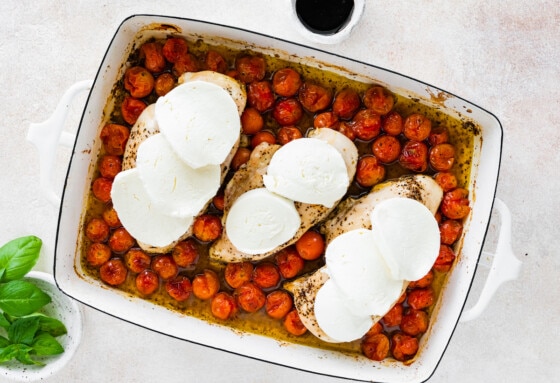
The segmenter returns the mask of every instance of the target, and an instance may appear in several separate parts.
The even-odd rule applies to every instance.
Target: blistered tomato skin
[[[167,254],[162,255],[158,255],[153,257],[151,263],[151,269],[157,273],[163,280],[168,280],[173,278],[177,275],[179,270],[177,265],[171,256]]]
[[[159,278],[157,274],[151,270],[147,269],[137,274],[135,281],[136,287],[139,292],[144,295],[150,295],[158,289],[159,285]]]
[[[188,277],[180,275],[165,282],[165,288],[168,295],[178,302],[182,302],[186,300],[190,297],[192,290],[192,284]]]
[[[331,104],[332,100],[332,92],[326,88],[320,85],[315,84],[308,82],[304,82],[300,89],[298,94],[298,98],[304,108],[308,111],[312,113],[318,112],[328,108]]]
[[[181,38],[175,37],[173,38],[168,38],[165,43],[162,49],[162,52],[166,60],[171,63],[175,63],[179,58],[185,56],[188,52],[188,46],[186,40]]]
[[[280,281],[280,274],[277,267],[273,264],[269,262],[264,262],[256,265],[253,270],[252,277],[253,282],[258,286],[263,289],[269,289],[277,286]]]
[[[199,256],[199,252],[198,247],[194,239],[190,238],[180,242],[175,245],[171,253],[172,257],[176,264],[180,267],[189,267],[194,265],[197,261]]]
[[[324,253],[325,247],[325,241],[322,235],[318,231],[310,230],[305,233],[296,241],[295,246],[298,254],[305,260],[309,261],[317,259]]]
[[[264,130],[259,132],[252,138],[251,142],[251,146],[254,148],[263,142],[267,142],[268,144],[273,145],[277,143],[276,138],[274,134],[268,131]]]
[[[154,87],[154,78],[150,72],[146,68],[139,66],[129,68],[125,73],[124,78],[124,85],[125,89],[129,92],[132,97],[137,98],[143,98],[149,95],[152,91]]]
[[[239,80],[247,84],[253,82],[262,80],[264,78],[266,71],[266,63],[263,57],[257,56],[251,56],[247,55],[239,58],[235,61],[235,68],[238,74]]]
[[[437,126],[433,128],[432,127],[430,134],[428,138],[428,143],[432,146],[434,146],[440,144],[447,143],[449,140],[449,134],[447,128],[443,126]]]
[[[209,50],[205,56],[205,63],[206,69],[220,73],[224,73],[228,70],[228,66],[223,56],[219,53],[213,50]]]
[[[220,286],[219,278],[215,272],[209,269],[205,269],[202,274],[196,275],[192,281],[193,293],[196,297],[203,300],[207,300],[211,298],[218,293]]]
[[[113,258],[104,263],[100,268],[100,278],[106,283],[110,285],[115,286],[119,285],[125,282],[127,274],[127,269],[123,262],[120,258]]]
[[[438,256],[433,266],[434,270],[441,272],[448,272],[450,269],[456,257],[454,252],[450,246],[441,244]]]
[[[233,170],[237,170],[243,165],[248,162],[249,159],[251,154],[251,149],[240,147],[234,155],[231,162],[231,166]]]
[[[93,242],[105,242],[109,238],[109,234],[110,230],[109,226],[103,219],[99,218],[93,218],[87,223],[85,231],[86,236]]]
[[[204,214],[197,217],[195,220],[193,227],[193,233],[195,237],[201,241],[206,242],[214,241],[221,235],[222,231],[222,224],[220,218],[217,216],[209,214]]]
[[[294,246],[290,246],[277,253],[276,258],[276,262],[278,266],[280,273],[282,277],[288,279],[293,278],[299,274],[303,270],[305,261],[303,259],[298,253]]]
[[[413,336],[417,336],[426,332],[428,327],[428,322],[429,322],[427,313],[423,311],[415,309],[409,309],[402,319],[400,326],[403,332],[408,335]]]
[[[296,125],[301,119],[303,115],[303,110],[300,103],[294,98],[288,98],[279,100],[275,104],[272,112],[273,118],[282,126]]]
[[[248,105],[254,108],[261,113],[263,113],[272,108],[275,100],[270,81],[263,80],[265,81],[258,81],[250,83],[247,87],[247,101]]]
[[[131,236],[125,228],[118,228],[111,234],[108,243],[109,247],[116,253],[124,253],[134,246],[135,242],[134,238]]]
[[[274,319],[280,319],[286,316],[291,310],[293,306],[293,301],[289,293],[283,290],[275,290],[266,296],[265,306],[265,310],[268,316]]]
[[[217,318],[223,320],[227,320],[233,317],[237,314],[238,310],[238,306],[236,300],[232,295],[222,291],[218,293],[212,298],[211,305],[211,310],[213,315]]]
[[[144,62],[144,67],[149,71],[153,73],[157,73],[163,71],[165,67],[166,63],[165,58],[163,54],[163,48],[162,44],[155,42],[150,42],[142,45],[140,49],[140,55]]]
[[[251,313],[255,312],[261,309],[265,304],[266,298],[264,292],[255,283],[251,282],[246,282],[235,290],[234,295],[236,298],[238,305],[245,311]]]
[[[438,184],[442,188],[444,192],[450,191],[456,188],[458,184],[456,177],[452,173],[448,172],[438,172],[434,177],[435,180]]]
[[[275,72],[272,79],[272,84],[274,92],[280,96],[285,97],[289,97],[293,96],[297,93],[299,89],[302,84],[301,76],[298,72],[291,68],[282,68]]]
[[[92,186],[92,190],[93,194],[96,198],[102,202],[106,203],[110,201],[111,199],[112,180],[104,177],[99,177],[94,180]]]
[[[401,115],[397,111],[393,111],[384,116],[382,120],[382,130],[387,134],[393,136],[397,136],[402,133],[403,127],[403,120]]]
[[[403,133],[408,140],[417,141],[421,141],[425,140],[429,137],[431,130],[431,120],[425,116],[419,113],[415,113],[410,115],[405,119],[403,127]]]
[[[412,281],[410,282],[408,287],[412,289],[415,288],[425,288],[430,286],[434,278],[434,274],[432,270],[430,270],[425,276],[420,279],[416,281]]]
[[[323,112],[316,115],[313,122],[313,126],[316,128],[332,128],[336,126],[339,122],[339,120],[337,116],[332,112],[330,111],[326,111],[328,112]]]
[[[277,137],[277,142],[282,145],[284,145],[296,139],[302,138],[303,136],[301,132],[298,127],[292,126],[283,126],[278,130]]]
[[[400,325],[402,319],[403,313],[403,306],[401,303],[397,303],[385,314],[381,320],[387,327],[391,327]]]
[[[128,124],[133,125],[135,124],[138,118],[147,106],[143,101],[132,97],[125,97],[121,105],[121,113],[123,118]],[[123,148],[123,154],[124,152],[124,146]],[[115,152],[110,154],[116,154]]]
[[[86,259],[89,265],[96,267],[100,266],[109,260],[112,254],[110,248],[106,244],[100,243],[93,243],[88,246],[86,253]]]
[[[159,75],[155,81],[154,88],[156,94],[161,97],[165,95],[175,87],[176,81],[175,77],[170,73],[164,73]]]
[[[427,170],[428,164],[428,149],[426,144],[422,142],[414,141],[407,141],[404,146],[399,157],[399,163],[405,168],[410,170],[414,172],[423,172]]]
[[[236,263],[228,263],[224,271],[224,276],[226,281],[228,285],[234,289],[239,287],[246,282],[249,282],[251,279],[254,267],[250,262],[238,262]]]
[[[451,245],[459,238],[463,230],[463,226],[461,222],[452,219],[448,219],[443,222],[439,225],[441,241],[442,244]]]
[[[192,53],[188,53],[183,56],[180,56],[174,64],[172,70],[173,75],[179,77],[183,74],[187,72],[196,72],[200,70],[200,65],[196,57]]]
[[[463,219],[470,213],[470,209],[468,197],[468,190],[461,188],[457,188],[445,193],[441,205],[441,211],[445,217],[452,219]]]
[[[351,126],[355,133],[357,138],[366,141],[372,140],[380,134],[381,130],[381,116],[369,109],[362,109],[355,114],[352,120]]]
[[[434,145],[430,150],[429,155],[429,161],[432,168],[438,171],[449,171],[453,166],[455,159],[455,149],[453,145],[446,143]]]
[[[398,332],[392,335],[391,342],[391,352],[394,358],[399,361],[405,361],[413,357],[417,353],[418,349],[418,340],[414,337]]]
[[[118,124],[106,124],[102,129],[100,134],[100,138],[103,142],[104,148],[108,155],[113,155],[118,156],[123,155],[126,147],[126,144],[130,134],[130,130],[125,126]]]
[[[386,173],[386,169],[378,160],[375,156],[363,156],[358,161],[356,173],[356,180],[359,185],[363,187],[371,187],[382,181],[385,177]]]
[[[381,361],[387,357],[389,353],[390,343],[388,337],[384,334],[379,333],[365,336],[361,343],[361,349],[363,354],[368,358],[375,361]]]
[[[101,158],[99,165],[99,170],[102,176],[106,178],[113,179],[122,169],[122,161],[119,156],[111,155],[106,155]]]
[[[255,134],[262,130],[264,125],[264,120],[260,112],[256,109],[252,107],[246,107],[242,113],[241,117],[241,121],[242,129],[243,133],[248,135]]]
[[[371,86],[365,93],[363,98],[363,102],[366,107],[381,115],[385,115],[391,111],[394,105],[394,98],[392,94],[386,89],[380,86]]]
[[[432,289],[428,287],[429,288],[420,288],[411,290],[408,294],[407,300],[410,307],[417,310],[421,310],[429,307],[435,302],[434,293]]]
[[[139,249],[132,249],[125,253],[124,258],[127,268],[131,271],[135,273],[139,273],[145,270],[150,267],[151,261],[151,257],[146,254],[143,250]]]
[[[285,329],[291,334],[295,336],[302,336],[307,332],[307,328],[303,324],[297,310],[293,309],[285,316],[283,323]]]
[[[381,162],[385,164],[389,164],[397,160],[401,152],[401,146],[400,141],[396,138],[392,136],[387,135],[383,135],[378,138],[373,142],[372,147],[372,151],[376,158]]]
[[[361,101],[358,93],[354,90],[349,88],[345,88],[336,94],[332,106],[332,110],[335,115],[342,119],[351,119],[357,111],[361,105]]]
[[[117,213],[113,206],[107,206],[107,208],[103,211],[102,215],[105,222],[112,228],[118,227],[122,225],[119,218]]]

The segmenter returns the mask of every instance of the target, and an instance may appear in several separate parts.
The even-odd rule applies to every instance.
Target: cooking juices
[[[354,0],[296,0],[295,4],[297,16],[306,28],[313,32],[324,35],[329,35],[334,34],[344,28],[351,17],[354,6]]]

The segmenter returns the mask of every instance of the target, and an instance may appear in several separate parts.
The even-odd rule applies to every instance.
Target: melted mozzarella
[[[161,213],[181,217],[198,215],[207,203],[216,193],[220,187],[221,177],[221,170],[219,165],[209,165],[196,169],[189,166],[176,155],[171,146],[162,134],[156,134],[146,139],[140,146],[137,153],[136,165],[141,179],[147,193],[154,205],[160,209]]]
[[[176,87],[156,102],[155,115],[159,128],[180,158],[193,168],[198,168],[208,165],[219,165],[224,162],[240,135],[240,120],[236,104],[228,92],[220,86],[204,81],[190,81]]]
[[[266,188],[275,193],[295,201],[312,204],[320,204],[331,208],[346,192],[350,181],[344,158],[336,148],[322,140],[314,138],[301,138],[290,142],[279,149],[272,158],[263,179]]]
[[[372,233],[374,241],[381,252],[389,268],[393,278],[414,281],[423,277],[432,267],[439,253],[440,241],[440,234],[438,225],[432,213],[421,203],[409,198],[392,198],[379,203],[371,213]]]
[[[285,198],[271,192],[265,188],[257,188],[249,191],[241,195],[233,204],[226,218],[226,232],[231,242],[238,250],[250,254],[257,254],[269,251],[283,244],[294,236],[301,223],[300,217],[293,202]]]
[[[111,192],[111,196],[113,204],[123,225],[127,230],[137,241],[149,244],[153,246],[167,246],[176,240],[189,228],[193,221],[193,216],[175,217],[161,213],[160,209],[156,208],[147,194],[140,178],[138,170],[136,168],[122,171],[114,179]]]

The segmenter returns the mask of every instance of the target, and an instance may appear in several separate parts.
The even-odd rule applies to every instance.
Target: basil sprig
[[[55,337],[66,334],[67,330],[63,323],[56,319],[38,312],[42,307],[51,302],[51,297],[32,283],[22,279],[35,265],[39,257],[42,242],[37,236],[27,236],[12,240],[0,248],[0,364],[14,359],[24,364],[45,365],[38,357],[61,354],[65,350]]]

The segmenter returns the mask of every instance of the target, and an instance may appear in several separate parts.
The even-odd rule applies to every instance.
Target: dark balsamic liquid
[[[319,34],[328,35],[336,33],[346,25],[351,16],[354,5],[354,0],[296,0],[296,12],[301,22],[311,31]]]

